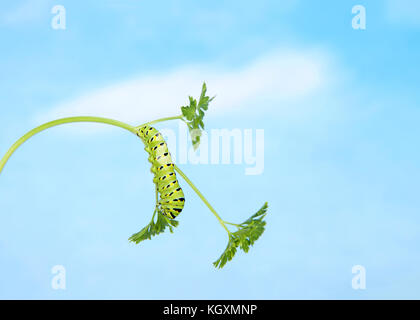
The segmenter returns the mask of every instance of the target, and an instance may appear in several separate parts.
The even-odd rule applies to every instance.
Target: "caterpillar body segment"
[[[146,125],[137,130],[137,134],[142,140],[145,145],[145,150],[149,155],[148,161],[152,164],[151,171],[154,175],[153,182],[155,183],[157,192],[160,196],[158,203],[160,210],[164,215],[171,219],[173,219],[181,213],[185,203],[185,199],[183,191],[178,182],[171,156],[166,143],[159,131],[150,126]]]

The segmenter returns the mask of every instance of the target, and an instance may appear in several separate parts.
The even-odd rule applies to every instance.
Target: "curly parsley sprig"
[[[265,229],[266,222],[263,220],[267,213],[268,204],[265,203],[260,210],[244,222],[240,224],[236,224],[225,222],[225,223],[233,225],[239,229],[235,232],[228,232],[229,240],[228,244],[225,250],[219,258],[213,263],[215,267],[223,268],[227,262],[232,260],[236,253],[238,247],[246,253],[249,251],[250,246],[252,246],[255,242],[261,236]]]
[[[156,209],[149,224],[142,229],[142,230],[137,233],[133,234],[128,240],[137,244],[145,240],[150,240],[152,237],[164,232],[167,227],[172,234],[173,232],[173,228],[178,226],[179,222],[176,220],[171,220],[165,216],[158,210]],[[155,217],[156,213],[158,215],[155,222]]]
[[[202,86],[202,91],[197,105],[197,100],[190,96],[189,97],[189,106],[182,106],[181,109],[184,121],[187,125],[190,133],[194,149],[195,150],[199,148],[202,131],[204,128],[204,124],[203,120],[205,113],[208,109],[209,104],[215,97],[215,96],[211,98],[206,95],[207,87],[205,81]]]

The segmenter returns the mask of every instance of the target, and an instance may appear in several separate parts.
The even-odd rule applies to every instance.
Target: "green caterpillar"
[[[166,143],[160,132],[151,126],[146,125],[138,129],[137,134],[142,140],[145,145],[145,149],[149,156],[148,160],[152,165],[151,171],[154,175],[153,181],[160,196],[160,200],[157,204],[159,211],[170,219],[173,219],[181,213],[185,203],[184,193],[178,182],[171,156]]]

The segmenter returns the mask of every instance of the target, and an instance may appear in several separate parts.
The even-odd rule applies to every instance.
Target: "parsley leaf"
[[[229,241],[227,246],[225,250],[218,260],[213,263],[215,267],[222,268],[227,262],[232,260],[236,253],[238,247],[247,253],[249,249],[262,234],[264,232],[266,223],[263,219],[267,213],[268,204],[266,202],[259,211],[244,222],[236,226],[238,227],[238,231],[229,234]]]
[[[150,239],[154,236],[164,232],[167,226],[172,234],[173,232],[173,227],[177,227],[179,223],[177,220],[172,220],[162,214],[160,211],[155,211],[155,212],[150,223],[139,232],[132,235],[128,240],[134,242],[137,244],[145,240]],[[157,212],[157,217],[156,222],[154,221],[155,213]]]
[[[208,109],[208,105],[215,97],[210,98],[209,96],[206,96],[207,87],[205,81],[202,87],[202,91],[197,105],[197,100],[190,96],[189,97],[189,106],[182,106],[181,108],[183,119],[187,125],[190,133],[194,149],[195,150],[199,147],[202,130],[204,130],[204,124],[203,120],[205,113]]]

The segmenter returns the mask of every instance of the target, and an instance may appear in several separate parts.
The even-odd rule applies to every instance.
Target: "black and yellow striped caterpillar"
[[[138,129],[137,134],[142,140],[145,145],[145,149],[149,156],[148,160],[152,165],[151,171],[154,175],[153,181],[156,187],[156,192],[161,196],[157,204],[159,211],[167,217],[173,219],[181,213],[185,203],[184,193],[178,182],[171,156],[166,143],[159,131],[151,126],[145,125]]]

